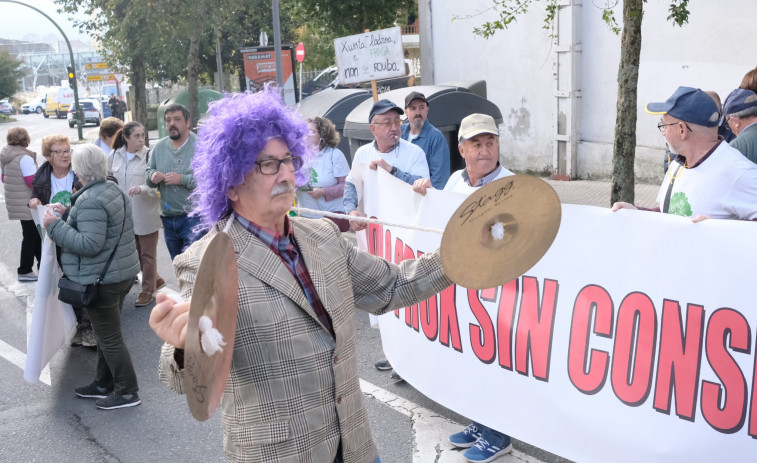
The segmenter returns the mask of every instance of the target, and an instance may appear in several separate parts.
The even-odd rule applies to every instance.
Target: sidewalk
[[[557,193],[562,203],[588,205],[602,207],[610,207],[611,185],[610,181],[577,180],[565,181],[560,181],[544,178],[545,181],[550,184]],[[656,198],[659,191],[660,186],[656,184],[654,185],[637,183],[635,186],[635,199],[634,204],[641,207],[654,208],[657,204]]]

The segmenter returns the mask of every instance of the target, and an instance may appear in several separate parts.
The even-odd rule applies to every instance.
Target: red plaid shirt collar
[[[292,226],[288,216],[285,216],[284,232],[272,234],[256,224],[233,212],[235,219],[251,233],[268,246],[274,254],[278,256],[290,271],[300,286],[309,302],[313,308],[320,322],[327,328],[331,335],[335,337],[332,321],[320,299],[304,262],[296,245]]]

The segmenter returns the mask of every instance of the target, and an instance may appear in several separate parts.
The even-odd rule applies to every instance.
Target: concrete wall
[[[463,2],[428,0],[431,25],[430,55],[435,83],[457,80],[485,79],[488,84],[488,98],[500,107],[505,120],[501,128],[501,151],[506,167],[520,171],[553,172],[553,147],[558,119],[555,93],[557,72],[564,72],[555,65],[557,45],[543,26],[543,3],[535,3],[529,12],[488,40],[473,35],[473,28],[494,17],[491,0],[467,0]],[[690,19],[688,24],[678,27],[667,21],[669,0],[648,0],[645,5],[638,99],[636,176],[641,180],[656,182],[661,180],[664,139],[656,128],[659,117],[646,114],[643,107],[649,101],[664,101],[680,84],[718,91],[723,101],[730,91],[738,86],[744,74],[757,65],[757,48],[746,43],[756,30],[757,4],[754,0],[732,0],[726,3],[714,1],[696,1],[689,3]],[[584,179],[605,179],[610,177],[617,91],[617,70],[620,53],[620,36],[612,33],[601,19],[601,11],[591,2],[583,1],[574,33],[581,48],[577,58],[579,81],[573,86],[580,91],[576,111],[579,118],[573,135],[577,141],[577,177]],[[570,33],[568,24],[560,24],[560,34]],[[623,19],[620,3],[615,9],[617,19]],[[747,40],[739,45],[739,37]]]

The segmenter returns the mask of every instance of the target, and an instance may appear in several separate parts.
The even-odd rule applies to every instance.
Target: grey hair
[[[97,146],[93,144],[83,144],[74,148],[71,160],[73,170],[79,178],[87,182],[96,181],[105,181],[107,174],[107,158],[103,151]]]
[[[728,115],[734,117],[739,118],[746,118],[757,117],[757,106],[753,106],[753,107],[748,108],[738,112]]]

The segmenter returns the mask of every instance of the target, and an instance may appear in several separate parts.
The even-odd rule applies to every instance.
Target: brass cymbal
[[[238,306],[238,271],[234,249],[229,235],[220,231],[210,242],[205,249],[198,270],[191,299],[186,338],[184,363],[185,379],[185,391],[191,414],[199,421],[205,421],[213,414],[219,404],[229,375],[236,331]],[[220,332],[226,344],[222,347],[222,351],[209,356],[203,351],[200,340],[199,319],[204,315],[211,319],[214,327]]]
[[[561,219],[561,206],[558,196],[549,184],[538,178],[526,175],[516,175],[502,178],[480,188],[470,195],[455,212],[445,228],[440,248],[442,263],[446,275],[458,285],[473,289],[487,289],[502,285],[520,276],[536,264],[548,250],[557,235]],[[504,227],[504,236],[499,240],[492,236],[492,226],[500,222]]]

